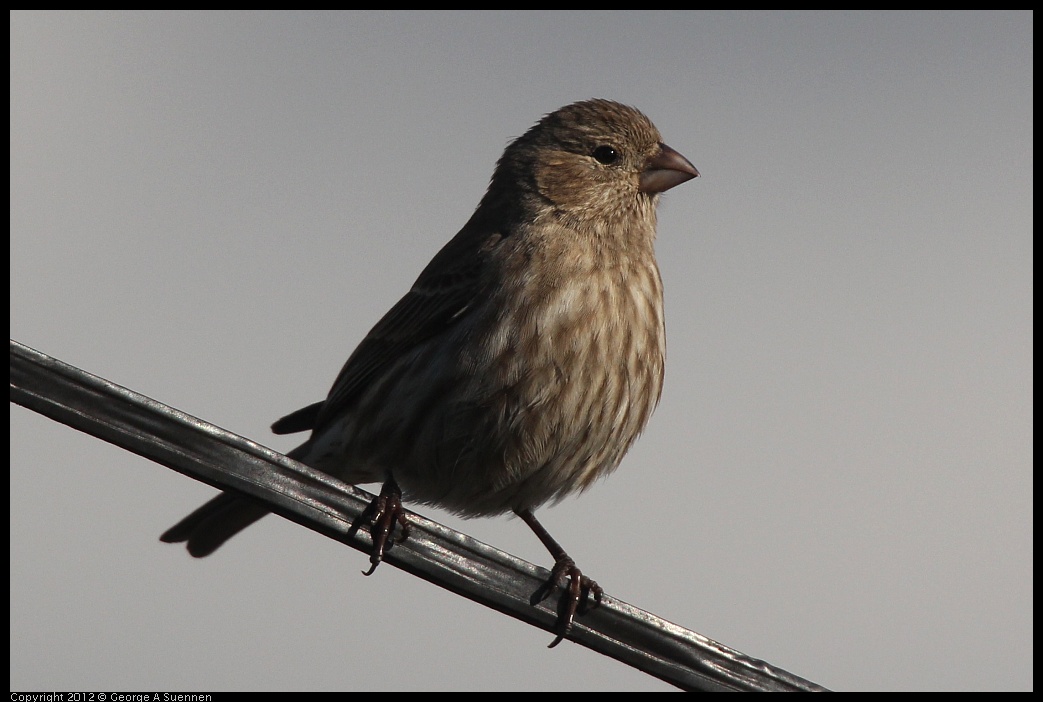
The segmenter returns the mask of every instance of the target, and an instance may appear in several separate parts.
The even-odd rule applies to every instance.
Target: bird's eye
[[[617,162],[619,160],[620,156],[619,152],[613,147],[606,145],[601,145],[594,149],[592,153],[593,157],[600,163],[606,165],[610,165]]]

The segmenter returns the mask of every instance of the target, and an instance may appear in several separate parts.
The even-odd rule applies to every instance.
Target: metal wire
[[[10,397],[11,401],[221,489],[235,489],[265,502],[274,512],[368,554],[371,540],[360,518],[373,496],[244,438],[10,340]],[[578,617],[568,639],[630,665],[683,689],[706,691],[825,691],[821,687],[607,595],[599,606]],[[547,580],[548,571],[410,512],[411,535],[386,553],[386,562],[458,594],[552,633],[557,617],[555,597],[534,605],[531,598]]]

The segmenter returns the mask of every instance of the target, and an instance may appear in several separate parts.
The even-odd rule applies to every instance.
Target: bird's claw
[[[389,548],[389,543],[400,543],[408,537],[410,530],[410,525],[405,515],[401,502],[401,491],[393,479],[389,479],[384,484],[378,497],[372,502],[368,511],[372,511],[371,524],[372,548],[370,556],[371,567],[366,571],[362,571],[364,575],[368,576],[372,574],[383,559],[385,551]],[[401,527],[401,534],[395,539],[390,538],[396,523]]]
[[[601,604],[603,589],[597,583],[583,574],[570,557],[564,555],[556,561],[549,578],[536,594],[535,598],[537,602],[547,599],[557,587],[567,584],[559,602],[559,617],[556,628],[557,636],[548,647],[552,648],[556,646],[570,633],[576,614],[585,612]],[[587,604],[592,597],[593,605]]]

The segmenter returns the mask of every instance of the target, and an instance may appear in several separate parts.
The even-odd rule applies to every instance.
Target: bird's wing
[[[423,271],[408,293],[396,303],[374,327],[351,355],[340,372],[326,400],[301,409],[275,422],[272,427],[274,432],[282,434],[321,428],[333,418],[351,408],[368,387],[399,359],[423,342],[450,329],[481,296],[482,269],[485,264],[483,243],[502,238],[500,233],[481,232],[467,227],[444,246]]]

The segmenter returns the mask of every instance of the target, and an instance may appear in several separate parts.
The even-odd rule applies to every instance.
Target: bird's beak
[[[663,143],[659,143],[659,151],[646,161],[644,168],[639,177],[639,191],[650,194],[661,193],[687,181],[699,176],[697,169],[681,154]]]

